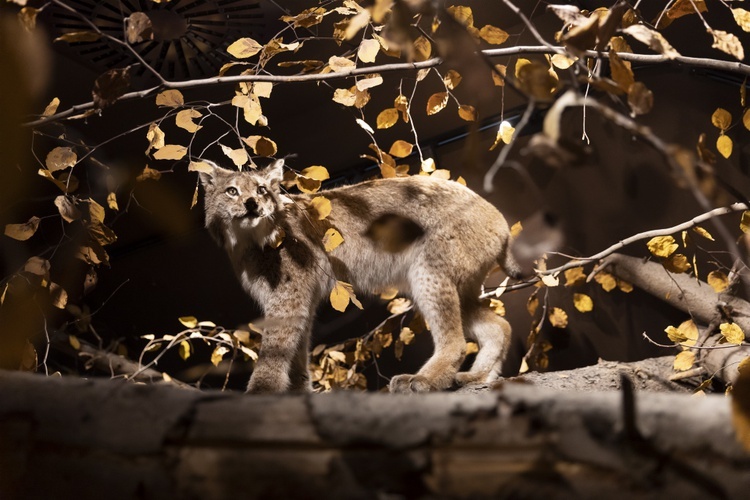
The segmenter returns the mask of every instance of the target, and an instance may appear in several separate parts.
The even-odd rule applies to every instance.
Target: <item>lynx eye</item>
[[[239,194],[238,190],[234,187],[229,187],[226,189],[226,193],[230,196],[236,196]]]
[[[257,191],[257,193],[261,195],[265,195],[267,192],[267,188],[264,186],[258,186]]]

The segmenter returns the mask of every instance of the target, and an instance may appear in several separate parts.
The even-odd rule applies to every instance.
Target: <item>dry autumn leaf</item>
[[[720,30],[709,30],[709,31],[713,37],[713,42],[712,47],[733,56],[739,60],[744,60],[744,49],[740,40],[736,35]]]
[[[356,94],[347,89],[336,89],[333,96],[332,100],[347,107],[354,106],[356,102]]]
[[[45,108],[44,112],[42,113],[42,117],[48,117],[53,115],[56,113],[59,106],[60,102],[59,98],[56,97],[52,99],[52,100]]]
[[[159,150],[165,146],[165,134],[156,123],[151,123],[147,132],[146,138],[149,142],[149,145],[145,153],[149,154],[152,149]]]
[[[731,11],[736,22],[745,32],[750,32],[750,12],[744,9],[740,8],[732,8]]]
[[[691,346],[695,344],[698,338],[699,334],[697,327],[692,320],[686,320],[676,328],[670,325],[664,330],[667,334],[669,339],[674,342],[679,344],[683,344],[687,346]]]
[[[446,87],[450,90],[454,90],[461,83],[462,77],[457,71],[450,69],[443,78],[443,81]]]
[[[38,228],[41,220],[39,217],[33,216],[26,223],[18,224],[6,224],[4,234],[9,237],[21,241],[26,241],[34,235]]]
[[[184,146],[172,144],[167,144],[153,154],[153,158],[159,160],[179,160],[183,158],[187,153],[187,148]]]
[[[477,121],[477,114],[476,110],[473,106],[464,104],[459,106],[458,111],[459,117],[466,121]]]
[[[330,200],[323,196],[319,196],[314,198],[310,202],[310,207],[318,220],[323,220],[331,213],[332,207]]]
[[[222,150],[226,156],[230,158],[238,169],[248,162],[249,158],[247,151],[243,148],[233,149],[230,147],[224,145],[220,145]]]
[[[203,116],[200,112],[192,108],[179,111],[176,116],[176,125],[181,128],[191,133],[197,132],[202,126],[198,125],[192,121],[194,119]]]
[[[726,274],[720,271],[711,271],[707,277],[707,282],[712,288],[716,293],[720,293],[724,291],[728,288],[729,284],[728,278]]]
[[[210,358],[211,362],[214,366],[218,366],[221,362],[226,354],[229,352],[229,348],[225,346],[218,346],[213,351]]]
[[[231,55],[239,59],[249,58],[259,53],[264,47],[252,38],[245,37],[238,40],[229,45],[226,50]]]
[[[73,201],[70,197],[61,195],[61,196],[56,197],[54,203],[57,207],[60,214],[65,221],[69,223],[80,218],[82,214]]]
[[[726,110],[722,108],[717,108],[713,113],[711,117],[711,121],[713,125],[723,131],[726,131],[731,125],[732,121],[732,117],[731,113]]]
[[[516,237],[523,231],[523,227],[521,221],[516,221],[510,228],[510,234],[512,238]]]
[[[184,317],[179,317],[178,320],[182,325],[189,329],[195,328],[198,324],[198,319],[193,316],[182,316]]]
[[[718,138],[716,144],[717,151],[725,158],[729,158],[731,156],[733,149],[733,142],[730,137],[722,134]]]
[[[376,57],[380,50],[380,41],[373,39],[366,39],[361,42],[359,47],[357,53],[358,58],[363,62],[370,63],[375,62]]]
[[[596,274],[594,278],[597,283],[599,283],[606,292],[609,292],[618,287],[617,279],[611,274],[607,272],[601,272],[601,271]]]
[[[436,114],[445,108],[448,102],[449,94],[446,92],[440,92],[432,95],[428,98],[426,110],[428,116]]]
[[[156,106],[173,107],[171,108],[179,107],[184,105],[184,98],[182,94],[179,90],[171,89],[157,94],[156,99]]]
[[[593,302],[589,295],[579,293],[575,293],[573,297],[574,305],[577,310],[582,313],[589,312],[593,310]]]
[[[324,235],[323,242],[324,248],[326,252],[331,252],[343,243],[344,239],[338,230],[334,228],[329,228]]]
[[[691,267],[690,263],[688,262],[688,258],[684,255],[679,253],[675,253],[668,257],[663,263],[664,267],[669,271],[677,274],[687,272]]]
[[[495,45],[499,45],[505,42],[509,38],[509,34],[503,30],[494,26],[490,25],[484,25],[479,31],[479,35],[482,39],[491,44]]]
[[[582,284],[586,282],[587,277],[583,270],[583,266],[579,266],[566,270],[564,273],[566,280],[565,286],[568,287],[577,286]]]
[[[79,32],[72,32],[66,33],[54,39],[54,42],[63,41],[68,43],[89,42],[93,42],[98,40],[102,37],[99,33],[92,31],[81,31]]]
[[[673,59],[680,56],[679,52],[675,50],[663,36],[658,32],[641,24],[634,24],[623,29],[622,31],[636,39],[642,43],[649,46],[653,50],[660,53],[669,59]]]
[[[395,108],[387,108],[378,114],[376,121],[376,125],[378,129],[386,129],[391,127],[397,123],[399,116],[399,111]]]
[[[45,164],[50,172],[53,172],[69,168],[75,165],[77,161],[77,154],[69,147],[56,147],[49,152],[45,160]]]
[[[184,340],[179,343],[178,348],[178,353],[182,360],[187,360],[191,356],[192,352],[192,346],[188,340]]]
[[[674,360],[673,365],[674,370],[679,371],[686,371],[692,368],[694,364],[695,360],[695,354],[690,351],[683,351],[676,355]]]
[[[432,53],[432,45],[430,41],[423,36],[419,36],[413,43],[413,57],[415,61],[420,62],[429,59]]]
[[[677,244],[672,236],[659,236],[653,238],[646,243],[649,250],[654,256],[667,258],[676,251],[679,245]]]
[[[408,156],[412,153],[413,148],[413,144],[407,142],[402,140],[396,140],[392,145],[389,151],[389,154],[397,158],[404,158]]]
[[[351,60],[343,57],[335,56],[330,56],[328,63],[332,71],[337,72],[348,71],[354,69],[357,65]]]
[[[733,344],[740,345],[745,341],[745,335],[742,329],[735,323],[722,323],[719,328],[726,342]]]
[[[745,234],[750,233],[750,211],[744,211],[741,216],[740,227],[740,228]]]
[[[554,307],[550,313],[549,320],[553,327],[558,328],[566,328],[568,324],[568,317],[567,313],[558,307]]]
[[[256,155],[264,157],[273,157],[277,152],[277,144],[272,140],[263,136],[249,136],[242,141],[252,148]]]

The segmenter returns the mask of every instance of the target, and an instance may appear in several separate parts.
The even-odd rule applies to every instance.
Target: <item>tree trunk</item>
[[[750,457],[737,444],[731,427],[729,400],[722,395],[696,396],[642,392],[635,393],[635,410],[623,392],[568,392],[509,382],[477,394],[443,393],[411,396],[346,392],[318,395],[252,396],[206,391],[187,391],[167,385],[140,385],[100,379],[89,380],[0,372],[0,491],[3,499],[53,498],[57,499],[290,498],[556,498],[741,498],[750,490]]]

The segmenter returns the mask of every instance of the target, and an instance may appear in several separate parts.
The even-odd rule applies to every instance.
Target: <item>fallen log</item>
[[[58,499],[205,498],[381,498],[385,496],[447,498],[658,498],[741,498],[750,488],[750,457],[735,440],[730,421],[730,406],[727,397],[635,392],[635,409],[623,404],[622,392],[544,390],[529,384],[505,383],[498,389],[475,394],[439,393],[412,396],[349,392],[316,395],[250,396],[212,391],[185,391],[166,385],[142,385],[118,381],[0,372],[0,491],[3,499],[52,498]]]

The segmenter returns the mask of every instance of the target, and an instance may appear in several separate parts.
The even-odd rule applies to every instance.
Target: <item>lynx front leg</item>
[[[400,375],[393,377],[390,383],[390,391],[397,393],[424,392],[449,388],[453,383],[458,369],[464,358],[466,344],[462,330],[459,298],[455,285],[440,275],[419,275],[412,279],[410,284],[415,301],[430,327],[434,343],[434,354],[415,375]]]
[[[290,390],[301,390],[303,385],[301,373],[300,353],[304,350],[306,360],[307,344],[307,338],[309,334],[309,322],[298,317],[294,318],[275,318],[271,317],[266,320],[273,325],[263,335],[260,353],[246,391],[252,393],[278,393]],[[305,361],[305,376],[307,368]]]
[[[487,383],[496,380],[500,377],[501,369],[510,343],[511,329],[510,324],[504,319],[488,309],[476,307],[467,315],[464,325],[468,334],[472,335],[477,341],[479,346],[479,351],[470,370],[466,372],[459,372],[456,376],[456,382],[460,385],[465,385],[471,383]]]

